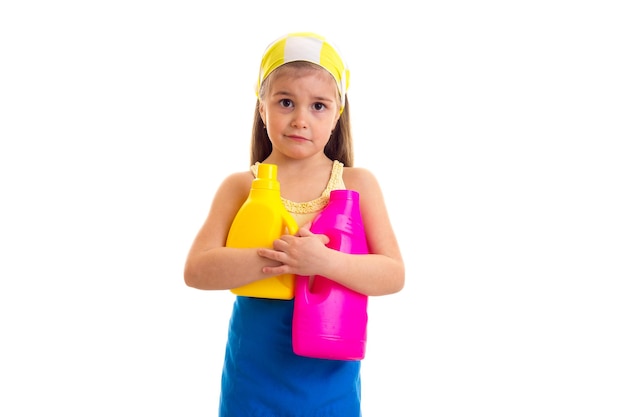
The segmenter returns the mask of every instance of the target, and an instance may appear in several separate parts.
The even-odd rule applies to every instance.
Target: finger
[[[267,266],[262,268],[262,272],[267,274],[276,275],[281,275],[290,273],[289,267],[285,265],[280,265],[282,266],[270,267],[272,266]]]
[[[299,228],[295,236],[305,237],[306,236],[310,236],[313,234],[310,232],[311,222],[307,222]]]
[[[330,240],[326,235],[322,234],[316,234],[310,231],[310,223],[308,223],[304,226],[307,226],[299,229],[295,236],[300,237],[317,237],[324,245],[328,244]]]
[[[327,245],[330,241],[329,237],[323,234],[317,234],[316,237],[325,245]]]
[[[289,244],[285,239],[277,239],[273,241],[273,246],[274,250],[283,251],[285,251],[287,248]],[[284,238],[290,238],[291,236],[286,237]]]
[[[270,249],[266,248],[261,248],[257,250],[257,254],[262,257],[270,260],[277,261],[282,263],[281,258],[284,255],[283,252]]]

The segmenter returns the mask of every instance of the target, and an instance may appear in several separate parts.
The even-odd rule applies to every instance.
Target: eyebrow
[[[290,98],[295,96],[294,94],[287,91],[278,90],[280,91],[276,91],[271,95],[274,96],[283,96],[290,97]],[[333,98],[329,98],[324,96],[315,96],[314,95],[313,100],[318,101],[329,102],[333,102],[334,100]]]

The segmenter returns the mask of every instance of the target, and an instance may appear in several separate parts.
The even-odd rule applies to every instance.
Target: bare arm
[[[328,248],[304,226],[295,236],[286,235],[274,242],[274,250],[266,249],[259,249],[259,255],[283,264],[264,268],[264,272],[271,274],[293,273],[300,275],[319,275],[327,277],[355,291],[371,296],[390,294],[400,291],[404,285],[405,274],[404,265],[399,246],[392,227],[380,187],[376,179],[369,171],[353,168],[344,170],[344,178],[347,188],[356,190],[360,193],[361,211],[370,251],[369,255],[356,255],[344,253]]]
[[[189,251],[184,270],[184,279],[186,284],[191,287],[206,290],[217,290],[232,289],[262,278],[273,276],[273,273],[263,273],[262,268],[268,266],[275,266],[279,263],[259,256],[256,249],[228,248],[225,245],[231,223],[239,209],[249,194],[252,177],[250,173],[238,173],[227,177],[217,190],[207,218],[198,233]]]

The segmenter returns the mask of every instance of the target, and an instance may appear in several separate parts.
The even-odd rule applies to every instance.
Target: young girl
[[[187,286],[205,290],[228,290],[264,278],[283,274],[316,275],[327,277],[355,291],[370,296],[386,295],[400,291],[404,284],[404,264],[379,185],[373,174],[362,168],[354,168],[347,94],[349,72],[337,50],[321,36],[310,33],[293,33],[278,39],[267,48],[261,62],[252,135],[251,169],[227,176],[217,191],[207,218],[192,244],[185,267],[184,275]],[[223,372],[219,415],[223,417],[246,416],[331,416],[352,417],[361,416],[360,362],[309,358],[295,355],[292,349],[291,328],[294,300],[278,300],[236,296],[229,327]],[[286,234],[275,241],[272,248],[232,248],[224,246],[232,221],[248,195],[260,162],[277,165],[281,194],[285,205],[300,227],[295,235]],[[327,204],[331,189],[355,189],[360,195],[361,213],[371,255],[353,255],[327,248],[327,236],[314,234],[309,230],[310,222]]]

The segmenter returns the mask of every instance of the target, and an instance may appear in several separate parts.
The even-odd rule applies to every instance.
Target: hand
[[[329,238],[325,235],[321,234],[315,234],[310,231],[311,224],[308,223],[299,228],[295,235],[284,235],[273,242],[273,249],[261,248],[257,251],[259,255],[270,260],[276,261],[282,264],[278,266],[267,266],[263,268],[263,272],[273,275],[294,274],[306,276],[311,275],[316,275],[325,262]]]

